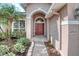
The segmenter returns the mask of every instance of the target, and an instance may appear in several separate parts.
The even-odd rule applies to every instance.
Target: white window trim
[[[13,21],[12,24],[12,31],[13,33],[14,29],[19,29],[17,30],[25,29],[25,26],[24,28],[20,28],[20,21],[19,24],[19,28],[14,28],[14,22],[16,21]],[[24,20],[23,20],[24,22],[26,21]]]

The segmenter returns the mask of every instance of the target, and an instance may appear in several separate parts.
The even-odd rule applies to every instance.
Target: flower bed
[[[49,40],[48,42],[44,42],[46,47],[47,47],[47,51],[49,56],[60,56],[61,54],[55,49],[53,45],[52,46]]]
[[[2,41],[0,41],[0,51],[1,55],[0,56],[26,56],[29,48],[31,44],[31,42],[29,41],[30,40],[25,37],[21,37],[18,39],[13,39],[15,40],[10,39],[8,40],[6,39]],[[7,51],[3,49],[5,49],[5,47],[8,51],[6,52]],[[2,51],[3,51],[3,52],[2,53]]]

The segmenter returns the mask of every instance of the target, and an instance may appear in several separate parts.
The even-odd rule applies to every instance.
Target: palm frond
[[[14,20],[17,20],[24,17],[25,16],[24,13],[16,11],[15,8],[15,6],[14,5],[6,4],[2,4],[0,7],[1,7],[0,10],[0,17],[4,18],[8,18],[8,17],[12,16]]]

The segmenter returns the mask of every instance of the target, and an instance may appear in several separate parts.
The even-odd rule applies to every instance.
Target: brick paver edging
[[[31,47],[30,45],[27,55],[27,56],[31,56],[32,54],[33,49],[34,45],[34,41],[31,42]]]

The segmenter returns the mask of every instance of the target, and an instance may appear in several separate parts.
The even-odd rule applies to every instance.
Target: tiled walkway
[[[35,43],[35,45],[33,49],[33,53],[32,56],[48,56],[47,50],[44,44],[44,41],[46,41],[46,38],[42,36],[38,36],[40,37],[34,37],[33,39]]]

